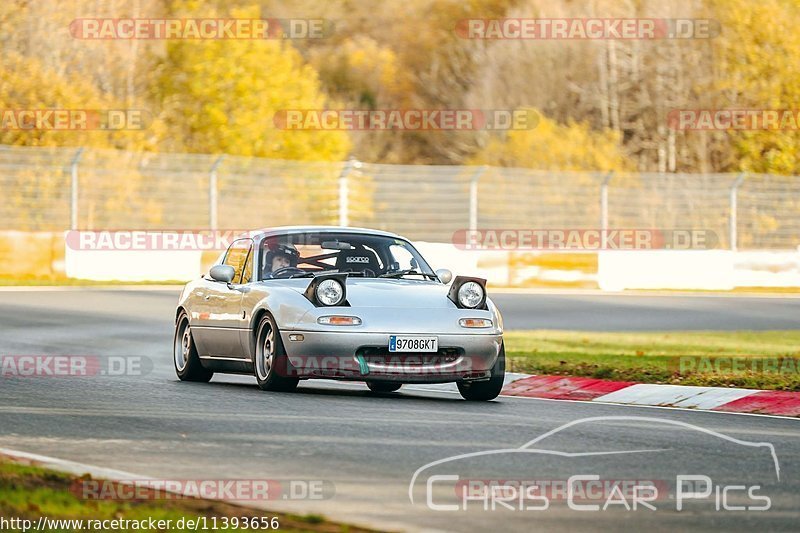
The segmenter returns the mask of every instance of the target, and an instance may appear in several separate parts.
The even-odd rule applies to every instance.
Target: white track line
[[[4,456],[18,462],[31,462],[38,466],[77,476],[88,474],[95,478],[113,482],[126,483],[136,485],[135,481],[158,481],[158,479],[148,476],[142,476],[123,471],[36,454],[4,448],[0,448],[0,459]],[[233,501],[221,498],[197,498],[196,494],[191,493],[191,488],[187,486],[182,490],[172,490],[165,486],[159,486],[159,490],[191,498],[208,501],[214,501],[234,506],[261,510],[265,510],[249,501]],[[374,529],[378,531],[386,530],[386,524],[372,523],[368,521],[348,522],[340,518],[332,518],[339,525]],[[299,514],[296,510],[280,510],[274,508],[270,511],[288,514]],[[416,530],[403,525],[400,529],[409,530]],[[305,513],[314,513],[313,508],[305,511]],[[277,504],[279,500],[274,500]]]
[[[3,448],[0,448],[0,456],[7,456],[18,461],[21,460],[33,462],[37,465],[77,476],[88,474],[95,478],[113,481],[150,480],[154,480],[155,478],[133,474],[128,472],[91,465],[25,452]]]

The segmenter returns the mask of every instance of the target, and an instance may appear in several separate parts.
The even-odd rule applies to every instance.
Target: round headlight
[[[484,297],[484,291],[480,284],[473,281],[469,281],[460,286],[458,293],[458,300],[463,307],[470,308],[474,308],[480,305]]]
[[[333,279],[329,279],[321,282],[316,288],[316,297],[319,302],[326,306],[334,306],[342,302],[344,292],[341,283]]]

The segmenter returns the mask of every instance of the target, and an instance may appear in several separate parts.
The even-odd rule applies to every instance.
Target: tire
[[[203,367],[199,358],[192,334],[188,318],[183,311],[179,316],[176,325],[173,344],[173,361],[177,376],[181,381],[198,382],[207,382],[213,377],[213,372]]]
[[[495,399],[500,393],[503,387],[505,374],[505,353],[504,344],[501,344],[500,352],[496,361],[491,371],[491,376],[488,381],[468,382],[458,382],[457,385],[460,393],[465,400],[472,401],[487,401]]]
[[[268,312],[261,319],[256,328],[254,358],[254,373],[260,388],[265,391],[291,392],[296,389],[300,379],[289,377],[291,367],[283,345],[279,330],[273,317]]]
[[[398,390],[403,386],[399,383],[385,382],[381,382],[369,381],[365,383],[372,392],[381,393],[389,393],[394,392]]]

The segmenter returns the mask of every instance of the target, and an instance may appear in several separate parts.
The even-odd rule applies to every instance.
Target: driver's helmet
[[[280,256],[285,257],[288,261],[288,266],[292,267],[296,267],[298,263],[300,255],[299,252],[293,244],[269,243],[267,246],[268,251],[265,256],[264,267],[264,272],[268,273],[273,271],[273,263],[275,258]]]

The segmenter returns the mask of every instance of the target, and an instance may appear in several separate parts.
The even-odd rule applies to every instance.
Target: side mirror
[[[440,281],[444,284],[448,284],[453,278],[453,275],[451,271],[447,269],[438,269],[435,273]]]
[[[213,280],[221,282],[229,283],[232,281],[235,274],[235,270],[231,265],[216,265],[211,268],[209,272],[210,275]]]

